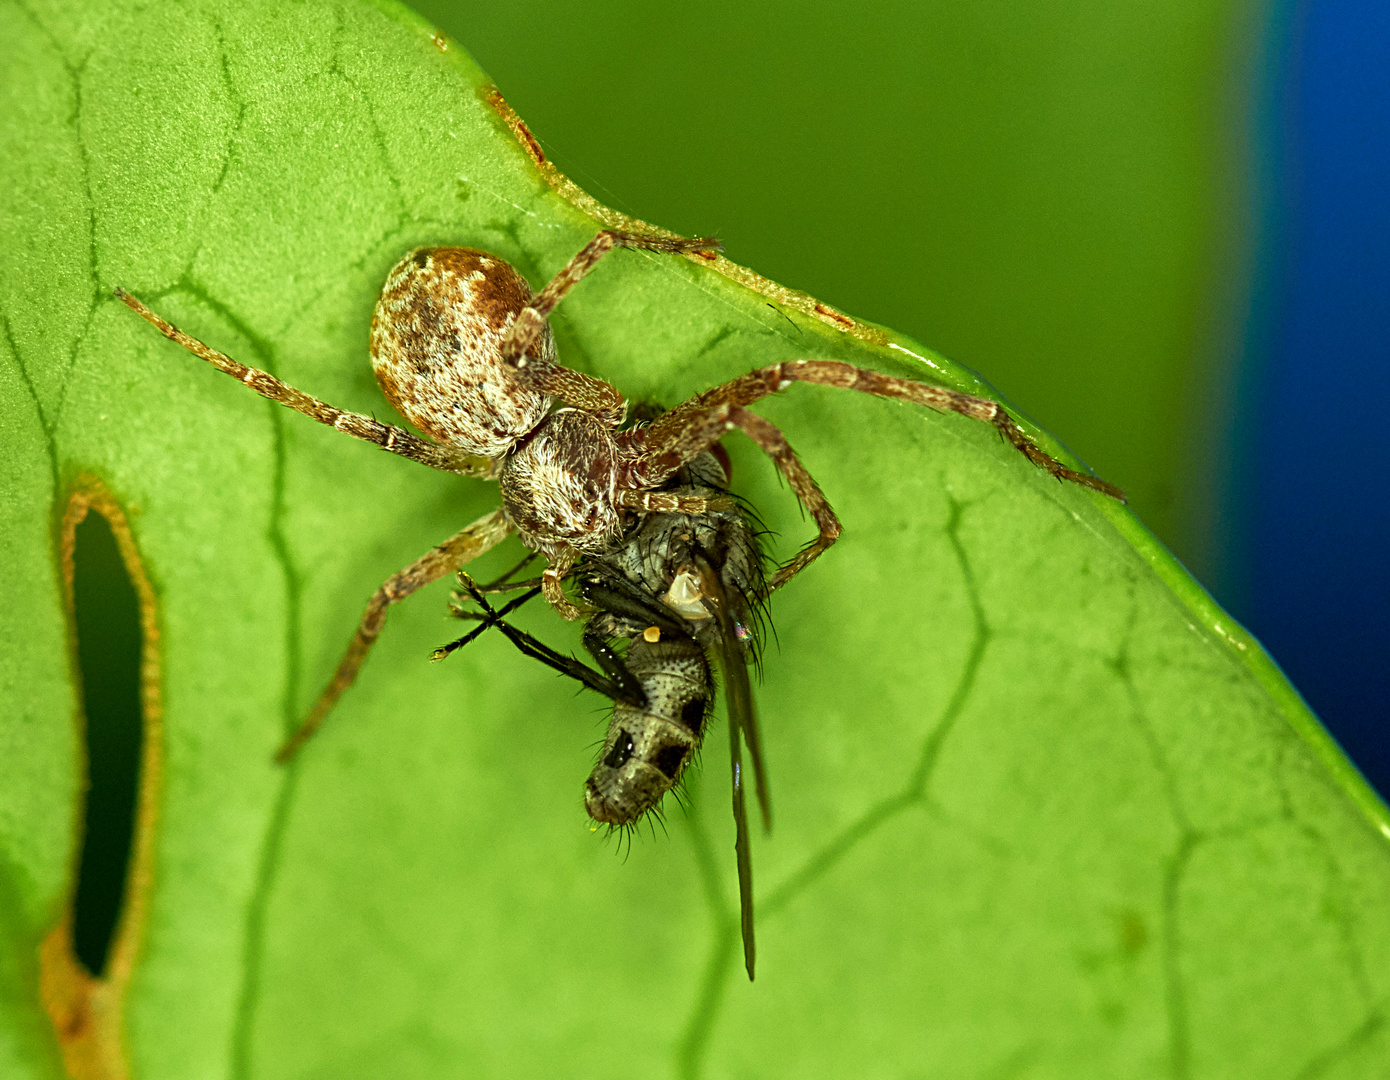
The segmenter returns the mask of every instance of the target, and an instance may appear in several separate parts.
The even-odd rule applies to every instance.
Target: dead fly
[[[624,830],[657,809],[666,793],[677,787],[703,741],[715,691],[708,655],[715,652],[725,683],[742,930],[746,970],[751,981],[755,965],[751,855],[743,781],[742,742],[747,741],[765,830],[771,827],[770,800],[747,664],[758,656],[767,588],[757,534],[725,486],[726,477],[716,456],[705,452],[678,473],[673,486],[662,490],[678,505],[705,503],[705,513],[649,513],[618,549],[581,562],[570,574],[591,610],[583,632],[583,644],[598,665],[598,672],[505,622],[505,617],[541,591],[534,582],[499,582],[479,587],[462,570],[454,610],[459,617],[478,620],[482,625],[432,655],[440,660],[494,626],[521,650],[614,701],[613,713],[599,759],[585,785],[585,806],[593,820]],[[484,593],[528,590],[497,611]],[[628,643],[624,657],[614,652],[614,642]],[[471,600],[478,611],[461,606]]]

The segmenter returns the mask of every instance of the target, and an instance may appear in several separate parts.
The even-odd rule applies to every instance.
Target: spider
[[[656,237],[604,229],[537,294],[510,264],[481,250],[448,247],[420,248],[407,253],[390,272],[376,305],[369,339],[373,368],[384,395],[427,439],[360,414],[334,408],[260,370],[243,365],[177,329],[119,286],[114,295],[172,340],[264,396],[348,434],[442,471],[499,481],[503,503],[388,579],[376,590],[334,675],[304,720],[275,755],[284,764],[315,731],[358,674],[392,604],[486,552],[515,530],[525,545],[549,561],[541,577],[543,595],[566,620],[582,614],[564,595],[561,582],[580,557],[612,551],[641,515],[664,512],[707,513],[707,500],[657,491],[687,463],[737,428],[771,457],[817,525],[818,536],[773,573],[772,590],[792,579],[836,541],[842,526],[819,487],[776,427],[746,406],[803,381],[901,400],[991,423],[1021,454],[1054,476],[1123,500],[1121,490],[1095,477],[1066,467],[1035,445],[997,402],[829,360],[794,360],[757,369],[678,404],[649,424],[618,430],[627,410],[624,396],[611,384],[560,365],[547,317],[567,292],[616,247],[678,254],[720,250],[717,240]]]

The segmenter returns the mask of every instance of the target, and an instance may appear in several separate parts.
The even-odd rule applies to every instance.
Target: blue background
[[[1267,148],[1274,177],[1275,238],[1264,261],[1270,304],[1251,332],[1263,338],[1251,351],[1264,360],[1244,396],[1253,424],[1235,490],[1248,490],[1249,510],[1226,558],[1227,580],[1216,588],[1220,598],[1262,641],[1381,794],[1390,794],[1390,485],[1390,76],[1390,5],[1374,0],[1322,0],[1295,12],[1272,103],[1276,120]]]

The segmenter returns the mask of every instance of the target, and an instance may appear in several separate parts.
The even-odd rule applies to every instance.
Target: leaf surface
[[[758,695],[778,814],[777,833],[755,841],[760,943],[758,983],[741,981],[726,780],[711,768],[659,832],[617,852],[589,832],[579,793],[606,712],[493,636],[434,666],[428,652],[455,635],[439,583],[395,611],[358,684],[292,768],[272,767],[270,754],[327,680],[370,592],[390,574],[497,503],[496,487],[429,472],[264,402],[155,334],[109,295],[120,284],[199,338],[334,404],[394,420],[365,362],[374,294],[394,260],[415,244],[462,244],[496,251],[539,286],[611,218],[535,160],[467,55],[401,8],[386,5],[7,4],[12,32],[0,94],[3,315],[0,567],[6,599],[0,665],[0,1073],[61,1076],[60,1050],[40,1000],[38,946],[62,920],[79,838],[83,759],[58,553],[68,494],[97,478],[123,511],[156,600],[162,728],[145,912],[123,996],[125,1056],[131,1077],[790,1076],[1077,1077],[1363,1076],[1390,1061],[1390,818],[1271,663],[1122,506],[1040,474],[981,423],[804,385],[757,407],[787,433],[845,521],[845,538],[772,605],[778,636]],[[553,318],[564,360],[640,398],[672,402],[756,366],[803,357],[831,358],[985,394],[979,379],[907,338],[860,324],[726,264],[618,252],[576,290]],[[811,534],[767,460],[732,441],[736,487],[765,515],[784,558]],[[537,607],[523,624],[572,648],[573,630]],[[478,566],[483,575],[517,559],[514,540]]]

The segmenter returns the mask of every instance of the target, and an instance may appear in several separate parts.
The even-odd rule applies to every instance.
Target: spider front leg
[[[611,418],[615,424],[621,420],[625,409],[625,402],[620,393],[608,383],[527,353],[535,343],[547,318],[567,292],[588,274],[608,252],[618,247],[669,253],[681,253],[720,250],[722,246],[713,238],[659,237],[603,230],[587,245],[517,314],[501,347],[502,362],[533,390],[558,398],[571,406]]]
[[[668,509],[660,504],[662,493],[642,490],[657,486],[732,430],[740,429],[773,459],[801,503],[810,512],[818,527],[818,536],[776,572],[767,587],[771,593],[795,577],[839,538],[843,527],[815,480],[798,458],[780,430],[768,420],[726,401],[702,408],[679,407],[649,427],[619,434],[620,443],[626,450],[616,501],[621,505]],[[660,424],[678,410],[682,416],[681,424]],[[679,508],[686,513],[700,513],[704,507]],[[689,499],[689,503],[706,502],[712,509],[717,501]]]
[[[352,685],[367,655],[380,633],[389,606],[403,600],[422,587],[453,571],[489,550],[506,537],[511,528],[499,508],[482,517],[387,580],[372,596],[355,634],[332,679],[312,708],[307,718],[277,752],[275,761],[286,764],[306,740],[314,734],[345,691]]]
[[[1060,481],[1073,482],[1124,502],[1123,490],[1095,476],[1066,467],[1034,443],[997,401],[855,367],[845,362],[825,360],[800,360],[764,367],[696,396],[657,418],[649,430],[648,439],[659,442],[677,437],[676,433],[696,422],[717,404],[725,403],[735,408],[745,406],[799,382],[815,383],[907,402],[989,423],[1028,460]]]

